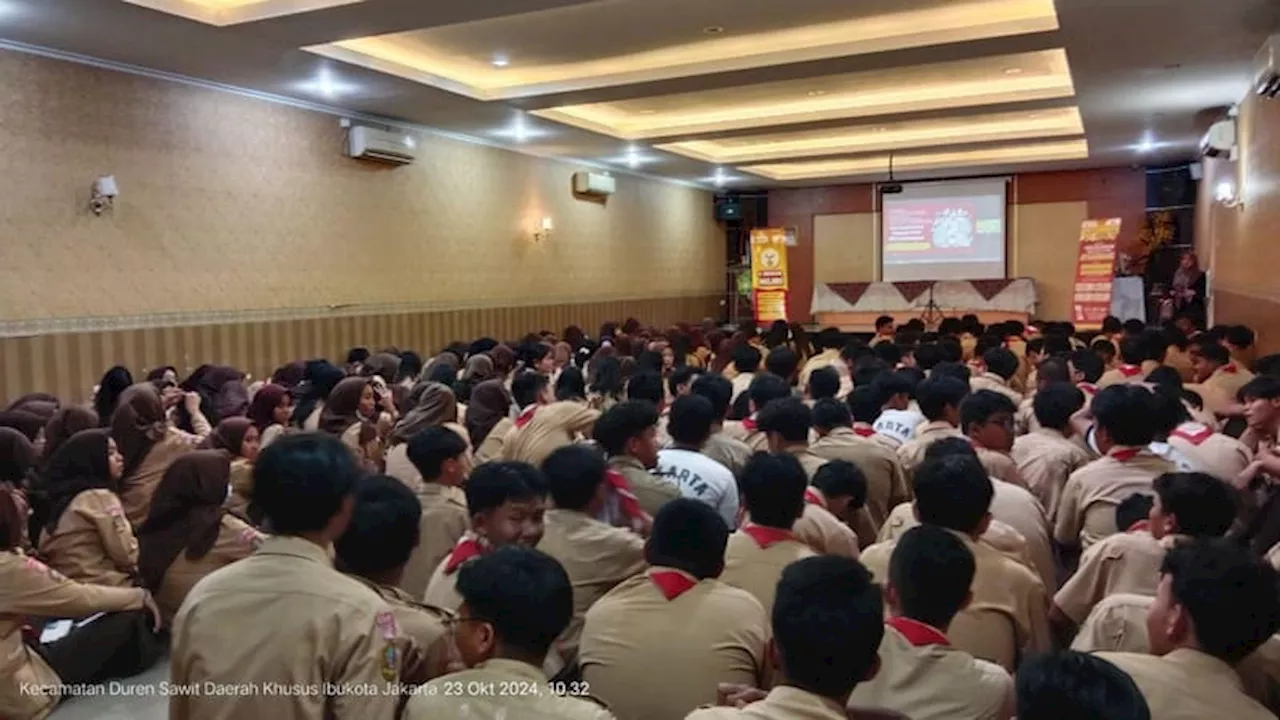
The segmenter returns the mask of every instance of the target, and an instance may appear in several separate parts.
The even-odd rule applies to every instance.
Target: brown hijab
[[[340,436],[352,425],[365,420],[359,414],[359,404],[365,388],[371,383],[366,377],[349,377],[338,383],[327,399],[319,420],[319,430],[332,435]]]
[[[472,392],[465,420],[465,425],[474,447],[478,448],[496,425],[504,418],[509,417],[512,399],[502,380],[493,379],[477,385]]]
[[[401,362],[399,357],[390,353],[380,352],[370,357],[364,362],[361,374],[368,377],[381,376],[387,384],[395,382]]]
[[[457,403],[453,391],[443,384],[429,381],[421,381],[414,386],[409,395],[408,400],[412,407],[396,424],[390,435],[391,444],[403,443],[423,429],[457,421]]]
[[[489,355],[493,363],[494,370],[499,376],[504,378],[514,370],[517,358],[515,353],[511,348],[504,344],[500,344],[489,351]]]
[[[494,378],[496,374],[493,361],[488,355],[482,354],[472,356],[467,361],[461,378],[475,385]]]
[[[156,443],[163,439],[168,429],[168,424],[162,401],[156,387],[150,383],[140,383],[129,387],[121,394],[117,407],[110,420],[110,430],[124,459],[124,469],[123,478],[129,478],[142,463]]]
[[[21,433],[31,442],[35,442],[48,419],[26,410],[7,410],[0,412],[0,427],[13,429]]]
[[[227,511],[222,507],[226,499],[230,470],[230,458],[224,451],[209,450],[192,452],[174,461],[166,471],[153,496],[148,516],[139,529],[139,573],[146,588],[157,590],[168,568],[185,548],[187,559],[199,559],[210,551],[217,539],[222,517]]]
[[[83,430],[87,430],[99,427],[99,419],[96,413],[90,407],[82,405],[71,405],[59,409],[48,422],[45,427],[45,437],[44,456],[46,464],[53,455],[70,437]]]
[[[208,438],[207,443],[210,449],[225,450],[237,458],[241,455],[241,447],[246,434],[254,425],[253,421],[245,417],[234,417],[221,421]]]
[[[433,367],[437,365],[444,365],[452,368],[457,371],[460,367],[461,363],[457,355],[451,352],[444,352],[434,357],[430,364]]]
[[[64,511],[74,498],[82,492],[93,489],[108,489],[118,493],[118,485],[111,479],[108,453],[110,434],[106,429],[92,429],[76,433],[67,439],[50,457],[41,485],[43,501],[36,504],[37,515],[35,525],[52,533]]]

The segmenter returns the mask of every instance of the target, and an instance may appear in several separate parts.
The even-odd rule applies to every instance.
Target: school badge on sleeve
[[[389,682],[395,681],[399,676],[399,652],[393,642],[388,642],[382,654],[381,674],[384,679]]]

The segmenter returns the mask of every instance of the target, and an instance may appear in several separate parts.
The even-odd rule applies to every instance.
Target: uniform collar
[[[332,557],[329,550],[301,537],[282,535],[273,535],[266,538],[258,550],[256,554],[284,555],[302,558],[323,564],[327,567],[333,568]]]
[[[617,470],[630,469],[638,470],[644,472],[649,472],[639,460],[632,456],[626,455],[618,455],[609,458],[608,463],[610,467]]]
[[[917,437],[928,434],[947,432],[953,433],[958,432],[957,428],[949,423],[942,421],[929,421],[920,426],[917,430]]]
[[[833,700],[793,686],[781,685],[772,689],[767,697],[759,702],[766,706],[779,709],[777,713],[769,713],[768,716],[786,717],[798,720],[848,720],[848,710],[841,704]]]
[[[949,647],[951,643],[943,631],[925,623],[901,616],[897,616],[886,619],[885,624],[897,631],[914,647],[938,646]]]
[[[1040,426],[1032,430],[1030,434],[1035,434],[1059,440],[1068,440],[1067,436],[1062,432],[1056,429]]]
[[[1188,648],[1177,648],[1163,657],[1166,662],[1186,669],[1189,675],[1200,677],[1208,676],[1219,683],[1227,684],[1241,692],[1243,687],[1239,674],[1229,665],[1223,661],[1199,650]]]
[[[873,426],[867,423],[856,423],[849,432],[863,438],[869,438],[875,435],[876,432]]]
[[[816,505],[828,510],[828,503],[826,498],[822,491],[815,487],[811,486],[805,489],[804,496],[806,503]]]
[[[699,580],[687,572],[674,568],[664,566],[651,568],[646,572],[649,579],[668,601],[672,601],[698,585]]]
[[[996,383],[1002,386],[1008,386],[1008,380],[991,371],[987,371],[982,373],[979,377]]]
[[[542,669],[522,661],[499,658],[493,658],[477,665],[474,669],[491,670],[505,674],[518,676],[522,678],[540,683],[547,683],[547,678]]]
[[[1120,463],[1128,463],[1140,455],[1146,450],[1145,446],[1136,447],[1120,446],[1114,446],[1107,452],[1106,456]]]
[[[1120,364],[1115,369],[1123,376],[1127,378],[1136,377],[1142,373],[1142,368],[1140,365]]]
[[[776,544],[786,541],[791,541],[795,539],[794,533],[790,530],[763,526],[748,522],[739,529],[748,536],[762,549],[767,549]]]

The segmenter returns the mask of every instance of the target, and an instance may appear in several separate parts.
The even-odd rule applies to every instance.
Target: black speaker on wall
[[[1146,211],[1152,211],[1194,208],[1197,198],[1197,183],[1190,165],[1181,165],[1168,168],[1147,168],[1146,173]]]
[[[727,200],[715,203],[715,218],[719,221],[737,221],[743,219],[743,207],[742,203],[736,200]]]

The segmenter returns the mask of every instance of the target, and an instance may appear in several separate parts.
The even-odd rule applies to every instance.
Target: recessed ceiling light
[[[492,136],[519,143],[540,139],[552,134],[543,127],[530,123],[524,114],[518,114],[508,126],[489,131]]]
[[[493,56],[491,62],[493,66],[501,68],[506,67],[510,64],[509,58],[504,55],[498,54]]]
[[[1018,75],[1024,72],[1022,68],[1018,67],[1012,67],[1006,68],[1002,72],[1006,75]]]
[[[1145,154],[1154,150],[1156,146],[1156,143],[1150,133],[1147,133],[1134,149],[1139,153]]]
[[[725,28],[722,26],[710,26],[703,28],[702,32],[707,35],[719,35],[725,33]]]
[[[638,114],[643,115],[653,115],[657,113],[657,111],[652,109],[647,109],[643,110],[639,110]]]
[[[344,82],[334,76],[328,68],[321,68],[312,79],[300,82],[296,86],[300,91],[332,100],[355,91],[355,86],[349,83]]]
[[[827,91],[821,90],[811,90],[807,92],[807,96],[812,97],[817,97],[825,95]]]

